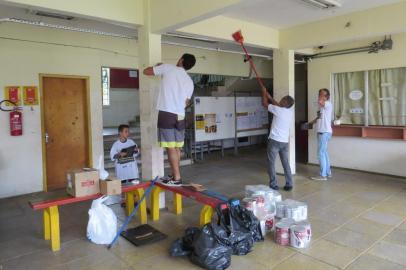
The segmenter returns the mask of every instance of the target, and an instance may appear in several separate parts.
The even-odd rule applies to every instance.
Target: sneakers
[[[327,181],[328,180],[327,177],[319,176],[315,176],[317,177],[310,177],[310,179],[317,181]]]
[[[162,180],[162,182],[161,183],[167,186],[175,186],[173,187],[179,186],[177,187],[182,186],[182,181],[181,179],[177,180],[171,179],[165,179],[167,180]]]
[[[163,181],[173,180],[173,175],[166,175],[168,176],[164,176],[159,179]]]

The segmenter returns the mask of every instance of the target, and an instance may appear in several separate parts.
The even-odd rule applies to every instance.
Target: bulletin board
[[[235,138],[235,97],[194,97],[194,111],[195,133],[195,141],[198,142],[226,139]]]
[[[268,133],[268,128],[269,124],[268,117],[268,113],[267,109],[262,106],[262,97],[236,97],[237,134],[237,137],[243,137],[260,135]]]

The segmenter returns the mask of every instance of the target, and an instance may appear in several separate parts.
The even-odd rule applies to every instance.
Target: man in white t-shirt
[[[331,177],[330,159],[328,153],[328,143],[332,136],[332,113],[333,107],[330,101],[330,93],[328,89],[323,88],[319,90],[318,102],[320,109],[317,118],[312,121],[311,124],[317,123],[318,154],[319,161],[320,167],[320,175],[315,177],[311,177],[312,180],[324,181]]]
[[[289,160],[289,155],[288,151],[289,147],[289,134],[294,115],[294,100],[290,95],[285,96],[278,102],[272,98],[264,87],[262,88],[263,98],[263,104],[273,115],[272,124],[268,140],[267,152],[268,164],[268,172],[270,180],[269,186],[275,190],[279,189],[276,178],[275,161],[278,154],[279,153],[284,172],[286,182],[284,188],[285,191],[290,191],[293,187],[292,175]],[[270,100],[271,104],[268,104]]]
[[[195,57],[190,54],[184,54],[178,61],[176,65],[166,64],[159,64],[155,66],[144,69],[143,74],[149,76],[162,76],[160,91],[157,104],[158,116],[158,137],[159,145],[166,149],[172,173],[168,178],[163,179],[163,184],[174,186],[178,186],[182,184],[179,165],[180,163],[180,149],[184,146],[185,118],[185,108],[190,102],[194,88],[194,83],[186,71],[190,69],[195,65],[196,61]]]

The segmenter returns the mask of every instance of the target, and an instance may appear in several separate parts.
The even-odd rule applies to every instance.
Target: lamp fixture
[[[327,9],[341,7],[341,3],[335,0],[300,0],[303,2],[317,8],[323,9]]]

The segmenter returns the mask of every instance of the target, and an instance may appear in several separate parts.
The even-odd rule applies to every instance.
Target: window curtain
[[[355,109],[360,108],[364,109],[364,97],[358,100],[352,100],[350,97],[350,93],[354,90],[359,90],[364,94],[364,72],[353,72],[341,73],[333,74],[334,103],[335,113],[336,119],[340,119],[342,124],[364,125],[364,113],[351,113],[351,109]]]
[[[369,124],[372,125],[399,126],[406,126],[406,68],[393,68],[391,69],[385,69],[368,71],[369,79],[369,112],[368,110]]]

